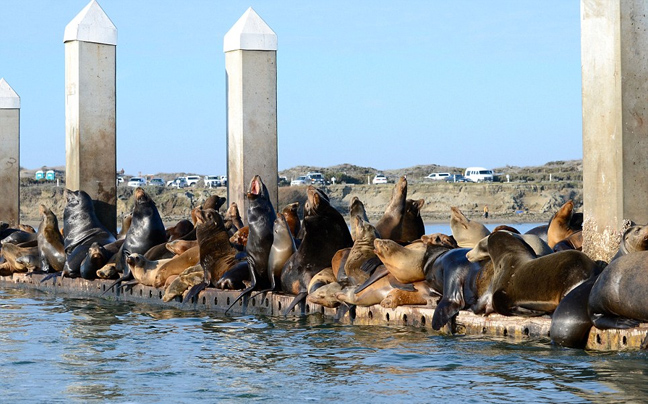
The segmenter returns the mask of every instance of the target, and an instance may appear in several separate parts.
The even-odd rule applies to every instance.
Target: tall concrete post
[[[19,149],[20,115],[20,98],[4,79],[0,77],[0,183],[3,191],[0,195],[0,220],[8,223],[12,226],[17,226],[20,221],[20,166]]]
[[[277,71],[276,62],[277,36],[252,8],[249,8],[227,33],[224,38],[224,45],[227,79],[228,202],[237,202],[243,220],[247,221],[247,201],[244,196],[254,175],[260,175],[269,192],[273,205],[277,210],[278,198],[277,109]]]
[[[583,250],[592,258],[609,261],[617,251],[621,235],[630,220],[643,224],[648,223],[648,210],[645,202],[648,194],[648,64],[648,3],[643,0],[581,0],[582,100],[583,104],[584,236]]]
[[[116,231],[116,53],[117,31],[114,25],[96,1],[92,0],[66,27],[64,36],[65,50],[66,138],[66,187],[73,190],[82,190],[88,193],[94,201],[96,214],[102,223],[111,231]]]

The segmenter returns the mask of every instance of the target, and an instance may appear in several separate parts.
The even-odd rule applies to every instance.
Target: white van
[[[452,180],[452,176],[451,174],[446,172],[447,173],[432,173],[427,176],[426,179],[436,181],[447,181]]]
[[[472,182],[481,182],[488,181],[493,182],[493,171],[482,167],[468,167],[465,171],[464,178]]]

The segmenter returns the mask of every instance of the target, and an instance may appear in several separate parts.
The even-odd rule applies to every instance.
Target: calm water
[[[507,223],[486,223],[485,226],[491,231],[498,226],[503,224],[511,226],[518,230],[521,233],[525,233],[535,227],[546,224],[547,223],[513,223],[515,224]],[[441,233],[451,235],[452,233],[450,227],[449,222],[442,224],[435,224],[425,223],[425,234]]]
[[[555,348],[542,341],[515,344],[484,338],[439,336],[427,331],[394,327],[372,327],[331,324],[314,315],[300,320],[262,317],[227,317],[199,312],[185,312],[161,307],[110,302],[97,299],[69,299],[26,290],[0,289],[0,389],[2,402],[197,402],[250,401],[283,402],[405,402],[420,403],[444,400],[451,402],[576,402],[645,401],[648,397],[648,360],[645,353],[597,353]]]

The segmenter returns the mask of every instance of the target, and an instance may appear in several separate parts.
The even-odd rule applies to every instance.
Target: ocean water
[[[507,223],[486,223],[485,226],[491,231],[501,224],[508,225],[516,229],[523,234],[535,227],[547,224],[545,223],[513,223],[515,224]],[[452,234],[449,223],[439,224],[425,223],[425,234],[441,233],[449,235]]]
[[[441,336],[432,332],[414,328],[341,325],[314,315],[297,319],[245,316],[226,316],[198,311],[188,312],[164,307],[106,301],[99,299],[73,299],[35,291],[0,288],[0,389],[2,402],[86,403],[91,402],[131,403],[297,402],[413,403],[446,402],[643,402],[648,400],[648,359],[645,353],[597,353],[553,347],[545,340],[518,343],[480,337]]]

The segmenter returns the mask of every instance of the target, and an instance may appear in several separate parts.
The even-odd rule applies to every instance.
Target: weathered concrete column
[[[648,210],[645,205],[648,193],[648,64],[648,3],[643,0],[581,0],[582,95],[583,107],[584,244],[583,249],[590,257],[607,261],[616,253],[621,235],[629,220],[644,224],[648,223]]]
[[[0,183],[3,191],[0,195],[0,220],[8,223],[12,226],[17,226],[20,221],[20,169],[19,146],[20,118],[20,98],[4,79],[0,77]]]
[[[244,197],[249,183],[254,175],[260,175],[269,192],[273,205],[277,210],[278,198],[277,109],[277,75],[276,60],[277,36],[272,30],[256,13],[253,9],[249,8],[224,37],[224,45],[227,79],[227,136],[228,158],[228,203],[237,202],[243,220],[247,221],[247,201]]]
[[[66,26],[64,35],[65,49],[66,132],[66,187],[73,190],[85,190],[95,202],[95,210],[99,219],[111,231],[116,231],[116,49],[117,31],[114,25],[95,0],[93,0]]]

